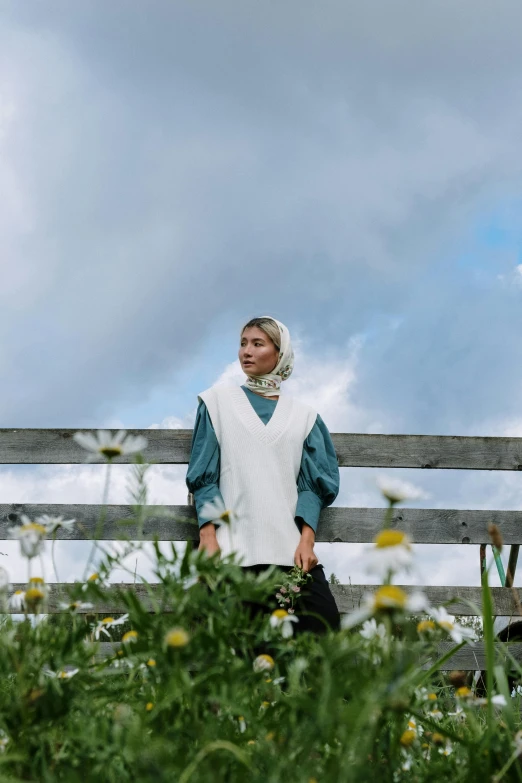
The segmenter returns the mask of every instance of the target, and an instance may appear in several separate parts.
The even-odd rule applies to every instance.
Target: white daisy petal
[[[77,432],[73,435],[73,439],[81,446],[87,450],[92,451],[98,451],[98,442],[95,437],[92,433]]]

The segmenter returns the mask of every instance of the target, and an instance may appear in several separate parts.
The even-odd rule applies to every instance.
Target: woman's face
[[[279,352],[275,345],[265,332],[257,327],[251,327],[244,330],[242,335],[238,354],[242,369],[248,375],[261,375],[269,373],[276,367],[279,357]]]

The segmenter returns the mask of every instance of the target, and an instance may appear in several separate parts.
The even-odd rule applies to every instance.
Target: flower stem
[[[110,479],[110,471],[112,460],[108,457],[107,464],[107,468],[103,493],[102,500],[102,506],[97,524],[95,530],[92,547],[85,567],[83,578],[84,582],[87,577],[90,566],[94,558],[94,554],[98,548],[98,540],[102,534],[106,516],[106,507],[108,502]]]
[[[59,579],[58,572],[55,559],[55,552],[56,534],[56,530],[53,535],[53,539],[51,547],[51,558],[54,572],[57,584],[60,580]]]

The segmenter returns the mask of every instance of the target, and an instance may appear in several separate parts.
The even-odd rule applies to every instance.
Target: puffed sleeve
[[[208,411],[204,402],[200,401],[197,411],[192,438],[191,454],[186,477],[186,483],[189,490],[194,496],[196,510],[200,527],[211,519],[202,515],[201,510],[205,503],[224,503],[219,487],[220,467],[220,449]]]
[[[332,504],[339,492],[339,470],[337,457],[329,431],[319,415],[304,444],[300,470],[297,483],[298,497],[296,512],[296,522],[301,530],[303,521],[316,531],[321,510]]]

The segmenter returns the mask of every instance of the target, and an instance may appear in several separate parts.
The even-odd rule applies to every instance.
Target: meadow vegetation
[[[0,636],[0,781],[64,781],[68,783],[142,781],[196,783],[353,783],[353,781],[522,781],[520,695],[494,657],[491,599],[486,571],[483,582],[482,628],[488,653],[487,694],[480,696],[465,673],[440,674],[437,642],[453,640],[452,651],[473,639],[474,629],[456,622],[444,607],[431,607],[420,590],[407,596],[393,581],[413,563],[413,549],[406,535],[389,528],[385,517],[381,533],[366,554],[369,572],[381,574],[382,586],[352,614],[344,617],[342,630],[318,636],[298,633],[299,600],[294,601],[295,615],[281,608],[252,618],[245,602],[263,602],[288,588],[277,567],[262,575],[248,574],[231,558],[208,557],[204,552],[153,543],[154,584],[136,575],[139,591],[111,586],[111,573],[143,548],[143,541],[124,541],[115,546],[97,539],[89,564],[94,569],[70,586],[60,615],[46,612],[52,597],[37,568],[47,537],[72,521],[58,517],[24,518],[11,534],[18,539],[28,565],[28,583],[21,593],[13,594],[5,571],[0,580],[1,600],[20,615],[5,615]],[[136,454],[131,502],[139,530],[147,514],[146,466],[139,452],[146,446],[119,433],[114,440],[93,436],[81,445],[107,461],[106,500],[111,462],[127,449]],[[407,497],[407,490],[382,487],[391,507]],[[113,605],[120,610],[108,617],[99,612],[101,605]],[[522,679],[521,667],[513,660],[513,677]],[[307,586],[294,575],[292,584]]]

